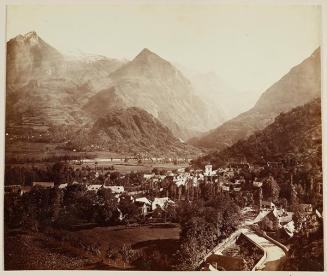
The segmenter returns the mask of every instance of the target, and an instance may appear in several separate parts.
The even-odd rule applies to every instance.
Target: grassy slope
[[[146,226],[127,228],[122,226],[110,227],[101,227],[73,232],[68,232],[86,244],[100,244],[101,256],[95,256],[81,249],[73,247],[67,242],[61,242],[41,233],[27,233],[5,234],[5,266],[6,270],[55,269],[123,269],[131,269],[131,267],[126,267],[120,262],[110,262],[105,257],[105,253],[109,246],[114,249],[118,250],[124,245],[131,245],[133,249],[141,249],[152,253],[154,249],[169,255],[177,248],[180,228],[176,225],[165,224],[167,225]],[[99,262],[103,267],[99,267]]]

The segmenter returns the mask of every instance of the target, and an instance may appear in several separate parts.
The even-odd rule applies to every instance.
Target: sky
[[[34,30],[44,40],[63,53],[74,53],[80,51],[86,53],[104,55],[113,58],[133,59],[143,48],[147,48],[169,61],[200,73],[214,72],[233,87],[240,96],[247,96],[247,102],[255,102],[262,93],[291,69],[313,53],[316,48],[320,46],[320,7],[311,5],[257,5],[187,4],[150,4],[60,5],[11,5],[7,7],[7,40],[21,34]]]

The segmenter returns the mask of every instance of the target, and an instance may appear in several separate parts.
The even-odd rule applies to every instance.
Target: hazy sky
[[[299,63],[309,56],[320,44],[320,8],[316,6],[290,6],[282,5],[278,6],[256,5],[194,5],[190,4],[150,5],[84,5],[75,6],[40,6],[8,6],[7,13],[7,39],[34,30],[47,42],[62,52],[67,52],[79,50],[86,53],[100,54],[115,58],[126,58],[131,59],[144,48],[148,48],[167,60],[187,67],[194,71],[205,72],[213,71],[239,91],[246,92],[246,96],[255,101],[262,92],[288,72],[291,67]]]

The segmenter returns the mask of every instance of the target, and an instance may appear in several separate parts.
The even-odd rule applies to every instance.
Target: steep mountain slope
[[[192,87],[189,81],[170,63],[149,50],[144,48],[133,60],[111,74],[110,75],[116,95],[118,94],[125,106],[135,106],[143,109],[149,112],[172,130],[175,135],[184,139],[197,132],[204,131],[209,128],[210,122],[217,121],[217,116],[205,104],[199,97],[195,95]],[[95,95],[90,101],[93,105],[97,102],[99,109],[103,110],[103,106],[107,106],[113,95],[112,91],[107,90],[108,96],[106,102],[104,99],[103,91],[99,94]],[[90,103],[85,108],[90,111],[89,107]],[[93,113],[92,115],[98,115]]]
[[[7,123],[10,125],[19,125],[32,127],[39,125],[80,125],[91,121],[88,114],[81,109],[88,99],[95,94],[98,90],[109,86],[111,82],[108,77],[110,73],[119,68],[123,63],[117,60],[100,57],[91,60],[73,58],[64,56],[51,46],[44,41],[33,31],[24,35],[20,35],[7,42],[7,92],[6,107]]]
[[[274,121],[275,117],[282,112],[286,112],[297,106],[305,104],[314,98],[320,96],[321,90],[320,53],[320,47],[308,58],[298,65],[292,68],[285,76],[264,92],[254,107],[248,111],[241,114],[235,118],[227,122],[199,138],[195,138],[190,141],[193,145],[214,149],[221,150],[226,147],[230,146],[240,140],[248,137],[256,131],[262,129]]]
[[[286,113],[281,113],[274,121],[274,122],[262,130],[258,131],[245,140],[242,140],[227,148],[219,152],[212,153],[194,161],[194,163],[200,166],[206,163],[210,162],[215,165],[223,165],[230,161],[237,161],[235,162],[246,161],[252,163],[259,163],[267,161],[282,161],[288,158],[301,163],[308,162],[317,166],[321,167],[322,150],[321,107],[321,100],[318,98],[302,106],[297,107]]]
[[[185,156],[190,154],[200,153],[197,149],[183,143],[173,136],[172,132],[158,120],[149,113],[137,107],[131,107],[129,108],[112,110],[103,117],[99,118],[90,129],[82,131],[72,139],[72,143],[76,146],[85,150],[91,147],[122,153],[151,153],[152,156],[160,156],[163,152],[168,155]]]

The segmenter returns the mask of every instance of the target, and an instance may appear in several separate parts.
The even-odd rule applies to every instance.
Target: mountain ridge
[[[320,53],[319,47],[312,55],[299,64],[295,66],[285,75],[264,92],[257,102],[254,107],[240,114],[234,118],[224,123],[220,126],[199,137],[192,138],[189,142],[196,146],[211,149],[221,150],[226,147],[230,146],[240,140],[248,137],[256,131],[262,129],[273,122],[274,118],[282,112],[286,112],[297,106],[305,104],[314,98],[319,97],[321,92]]]
[[[321,136],[322,132],[321,125],[321,98],[319,97],[301,106],[296,107],[289,111],[281,114],[276,117],[273,122],[263,129],[257,131],[246,139],[240,140],[231,146],[219,151],[213,152],[192,162],[197,166],[201,166],[209,162],[216,166],[223,166],[230,162],[248,162],[252,164],[256,164],[261,163],[266,164],[267,161],[280,162],[290,161],[302,163],[308,162],[316,166],[321,167],[321,146]]]

